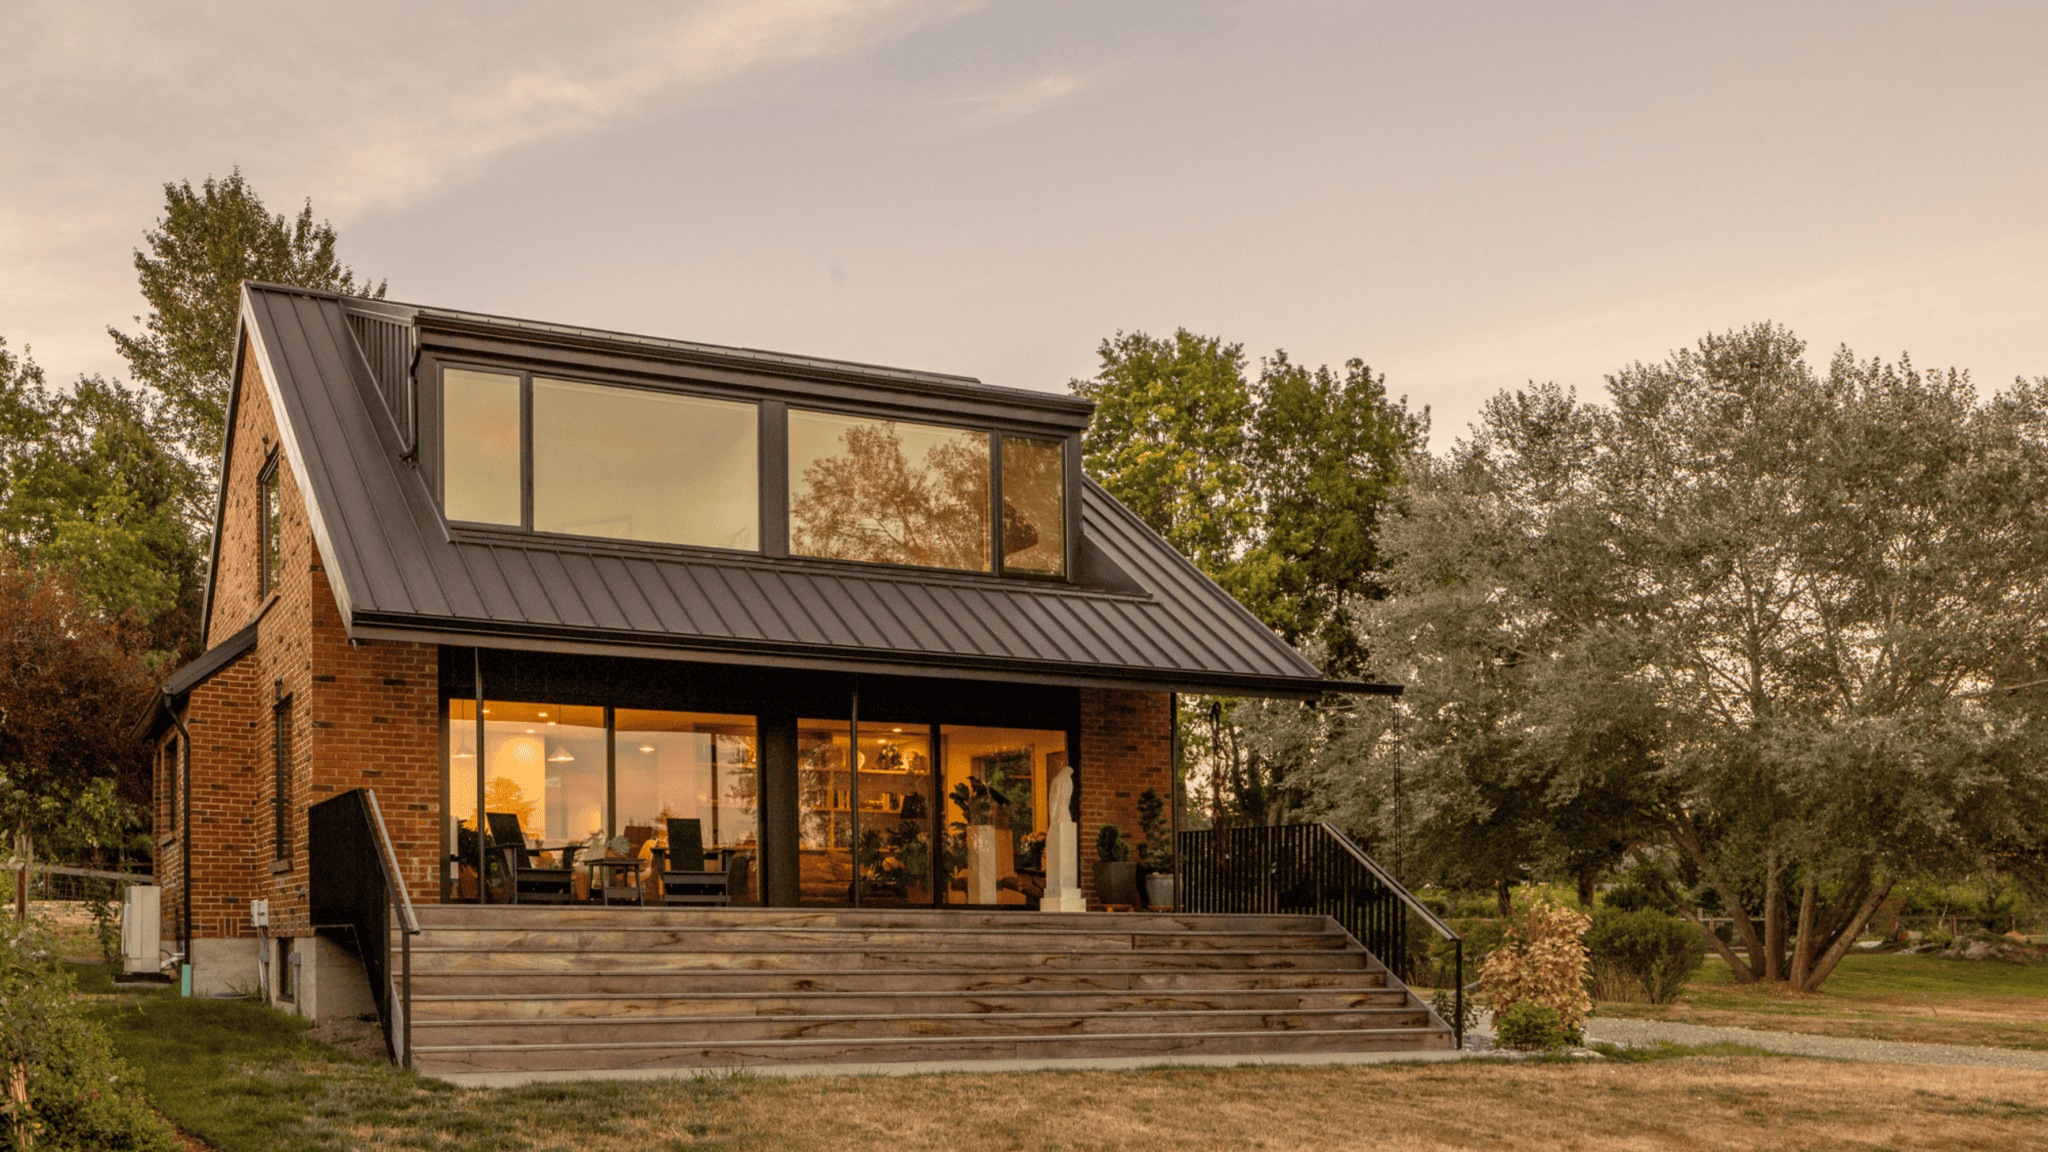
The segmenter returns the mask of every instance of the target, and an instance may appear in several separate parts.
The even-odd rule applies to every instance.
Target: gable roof
[[[388,400],[395,361],[382,337],[360,340],[369,320],[410,325],[413,340],[531,343],[539,356],[570,348],[640,368],[799,378],[849,394],[912,393],[924,404],[993,406],[1045,423],[1080,428],[1092,406],[1076,398],[990,387],[969,379],[356,300],[314,291],[250,284],[244,288],[242,328],[269,397],[343,623],[352,637],[866,671],[1267,695],[1399,689],[1332,682],[1092,481],[1083,483],[1079,583],[1053,583],[799,558],[786,559],[504,534],[451,533],[439,513],[426,475],[408,459],[410,431]],[[240,400],[238,371],[228,422]]]
[[[254,648],[258,637],[257,621],[253,621],[221,642],[214,645],[186,664],[164,682],[134,726],[131,735],[138,740],[154,739],[171,721],[171,710],[182,706],[192,690]]]

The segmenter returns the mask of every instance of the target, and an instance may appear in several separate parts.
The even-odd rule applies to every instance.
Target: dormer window
[[[990,570],[990,433],[792,409],[788,414],[790,551],[795,555],[986,572]]]
[[[515,526],[524,523],[522,483],[522,380],[519,376],[451,368],[444,373],[442,394],[443,448],[442,460],[444,513],[449,520]]]
[[[440,484],[445,517],[459,528],[490,529],[1018,576],[1065,578],[1069,540],[1068,441],[970,425],[974,417],[947,410],[932,421],[899,418],[901,403],[887,404],[889,415],[864,413],[841,392],[816,408],[766,395],[710,395],[639,381],[617,383],[449,365],[440,369]]]
[[[535,377],[533,384],[533,528],[538,531],[638,541],[755,550],[759,548],[758,405],[693,396]]]

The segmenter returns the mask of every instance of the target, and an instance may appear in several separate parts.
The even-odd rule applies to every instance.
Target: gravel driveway
[[[2048,1052],[1998,1048],[1853,1039],[1806,1034],[1704,1026],[1673,1022],[1594,1017],[1586,1024],[1586,1040],[1636,1047],[1667,1041],[1690,1046],[1729,1043],[1789,1054],[1902,1064],[1968,1066],[2048,1072]],[[1491,1039],[1490,1021],[1483,1017],[1472,1033]]]

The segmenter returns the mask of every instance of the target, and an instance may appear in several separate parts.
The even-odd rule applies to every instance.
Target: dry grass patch
[[[718,1127],[730,1132],[773,1133],[776,1147],[885,1152],[954,1152],[958,1149],[1355,1149],[1639,1149],[1769,1147],[1784,1149],[2007,1149],[2048,1145],[2048,1076],[2032,1073],[1739,1057],[1671,1060],[1648,1064],[1475,1063],[1307,1069],[1164,1069],[1145,1072],[825,1079],[751,1084],[717,1105]]]

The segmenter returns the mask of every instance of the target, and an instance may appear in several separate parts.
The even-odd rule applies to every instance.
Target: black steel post
[[[860,799],[860,758],[858,748],[859,726],[859,680],[857,672],[851,676],[849,741],[848,758],[850,793],[848,798],[849,814],[849,850],[852,866],[852,903],[856,909],[862,906]]]
[[[476,870],[478,884],[477,903],[481,905],[487,903],[487,853],[485,840],[487,827],[486,812],[484,688],[481,672],[481,648],[473,648],[474,727],[474,757],[476,770],[475,813],[474,817],[477,849]]]

